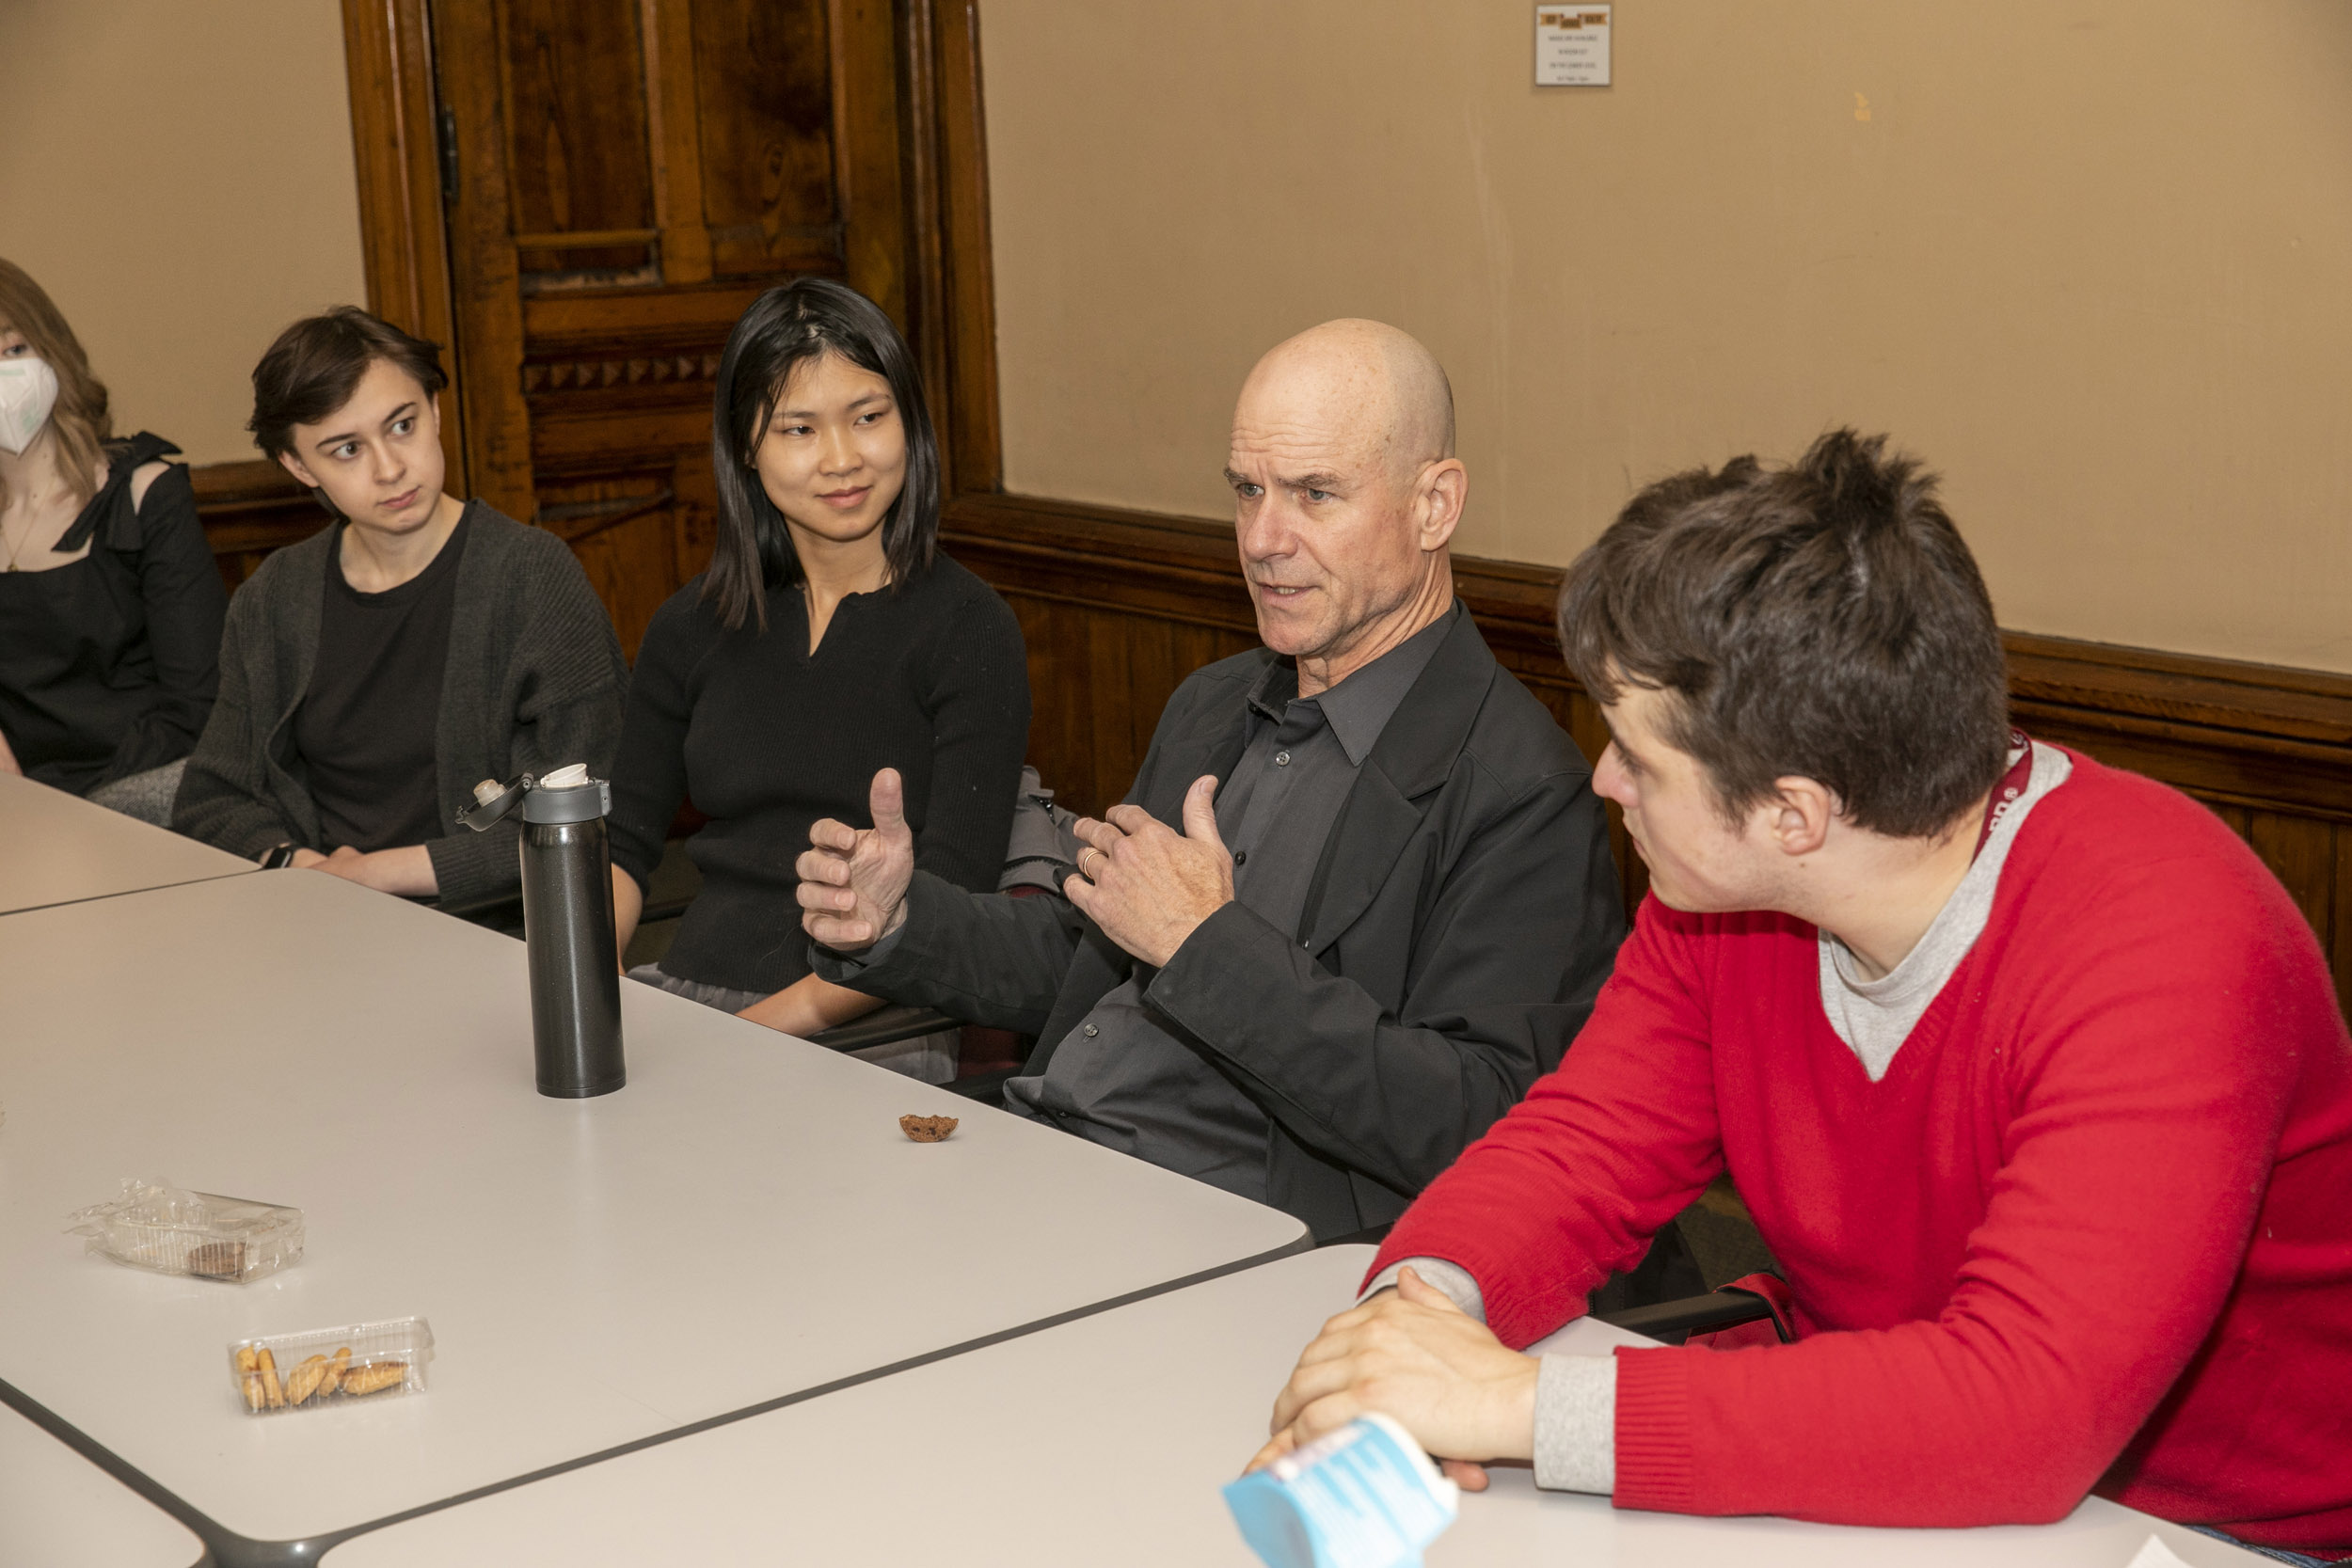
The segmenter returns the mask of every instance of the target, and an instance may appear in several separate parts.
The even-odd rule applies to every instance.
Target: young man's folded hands
[[[1482,1491],[1488,1481],[1481,1461],[1533,1461],[1539,1359],[1509,1350],[1488,1329],[1407,1266],[1399,1273],[1396,1286],[1329,1320],[1303,1354],[1274,1406],[1271,1437],[1248,1465],[1250,1471],[1372,1411],[1384,1414],[1403,1424],[1465,1490]]]

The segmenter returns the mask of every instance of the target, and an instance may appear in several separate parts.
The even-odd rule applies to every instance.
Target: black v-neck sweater
[[[686,846],[704,880],[661,966],[675,977],[739,990],[777,991],[809,972],[794,868],[814,822],[826,816],[866,827],[870,778],[884,766],[900,770],[920,867],[970,891],[993,891],[1002,866],[1028,734],[1030,705],[1022,632],[1012,611],[989,586],[942,553],[930,570],[898,589],[845,597],[812,657],[804,599],[798,585],[768,592],[768,629],[723,630],[695,578],[656,611],[638,656],[613,783],[611,828],[614,862],[644,886],[681,800],[688,799],[711,820]]]

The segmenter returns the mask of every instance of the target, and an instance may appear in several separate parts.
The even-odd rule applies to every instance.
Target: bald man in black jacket
[[[1316,328],[1270,351],[1243,388],[1227,473],[1236,497],[1237,538],[1265,646],[1195,673],[1170,700],[1127,802],[1077,829],[1086,845],[1060,900],[975,895],[914,871],[893,773],[877,776],[871,829],[820,822],[801,863],[801,898],[818,972],[841,985],[1039,1037],[1039,1050],[1006,1090],[1007,1107],[1295,1213],[1323,1240],[1386,1223],[1560,1058],[1586,1017],[1625,930],[1615,872],[1586,763],[1543,707],[1494,658],[1453,593],[1448,546],[1467,493],[1443,373],[1421,344],[1391,327],[1348,320]]]

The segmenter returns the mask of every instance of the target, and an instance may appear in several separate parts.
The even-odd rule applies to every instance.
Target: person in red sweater
[[[1649,866],[1652,889],[1595,1012],[1561,1066],[1424,1192],[1381,1247],[1359,1306],[1327,1323],[1280,1394],[1262,1463],[1375,1408],[1400,1419],[1473,1489],[1485,1460],[1533,1461],[1537,1484],[1608,1493],[1621,1508],[1949,1528],[2060,1519],[2090,1492],[2303,1562],[2352,1557],[2352,1046],[2315,937],[2279,883],[2210,811],[2167,788],[2010,730],[2000,640],[1979,570],[1916,464],[1841,430],[1784,468],[1742,459],[1650,485],[1568,572],[1560,601],[1563,647],[1613,735],[1596,774]],[[1762,1281],[1790,1344],[1620,1350],[1613,1358],[1518,1354],[1583,1311],[1587,1294],[1726,1170],[1786,1275]]]

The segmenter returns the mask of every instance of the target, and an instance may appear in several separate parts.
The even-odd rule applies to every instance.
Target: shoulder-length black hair
[[[936,439],[914,356],[887,314],[857,291],[828,277],[806,277],[767,291],[747,309],[731,334],[718,371],[713,422],[713,464],[719,507],[717,540],[701,595],[716,602],[719,620],[732,631],[753,621],[765,632],[767,590],[800,583],[803,570],[786,521],[766,494],[755,466],[758,447],[792,371],[830,351],[885,380],[905,431],[908,450],[904,486],[883,520],[883,543],[893,591],[930,567],[935,552],[941,500],[941,467]]]

